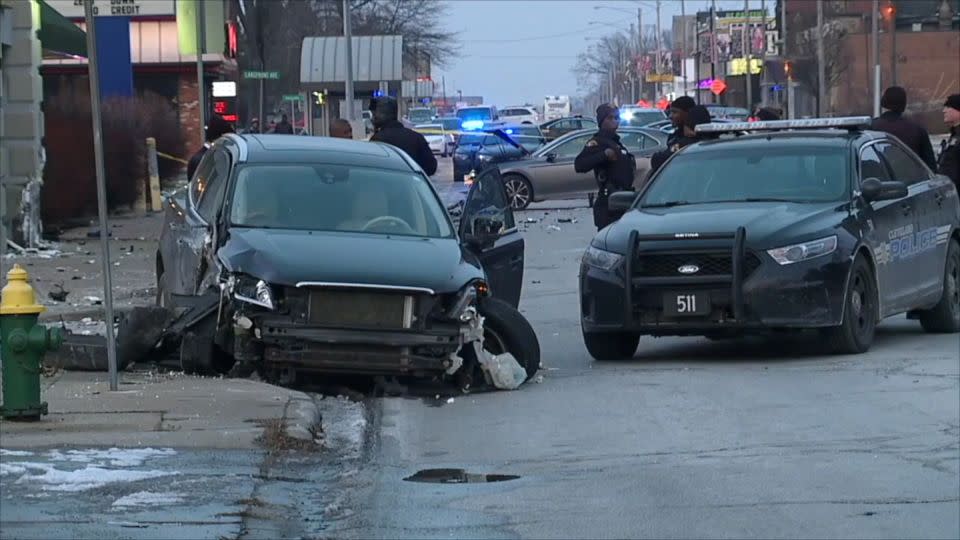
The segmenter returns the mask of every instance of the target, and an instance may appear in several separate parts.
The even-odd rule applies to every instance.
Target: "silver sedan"
[[[577,195],[595,191],[597,187],[593,173],[577,173],[574,169],[574,160],[584,147],[589,138],[595,134],[597,130],[580,130],[565,135],[540,148],[527,158],[501,163],[499,167],[511,204],[516,209],[524,209],[531,203]],[[635,156],[637,163],[634,186],[639,187],[649,171],[651,155],[666,148],[667,134],[655,129],[620,127],[618,132],[625,147]]]

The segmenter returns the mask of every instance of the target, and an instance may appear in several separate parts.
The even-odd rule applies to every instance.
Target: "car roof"
[[[886,134],[880,132],[864,131],[854,131],[835,129],[819,129],[815,130],[769,131],[750,133],[730,138],[723,138],[700,141],[689,146],[684,152],[695,153],[702,151],[708,151],[719,145],[723,147],[725,151],[758,146],[770,147],[770,143],[775,141],[797,146],[847,146],[862,139],[868,140],[885,138]]]
[[[380,143],[337,138],[294,135],[256,134],[230,134],[224,138],[226,145],[233,141],[239,148],[239,161],[246,163],[324,163],[370,167],[406,171],[415,170],[404,156],[392,146]]]

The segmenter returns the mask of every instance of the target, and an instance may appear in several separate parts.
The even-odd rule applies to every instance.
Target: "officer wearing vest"
[[[608,200],[610,193],[618,191],[633,191],[636,166],[635,158],[621,143],[617,131],[620,121],[619,109],[611,104],[602,104],[596,109],[599,131],[590,138],[581,152],[576,158],[574,164],[576,172],[581,173],[593,171],[599,188],[593,206],[594,221],[598,231],[618,219],[608,211]]]

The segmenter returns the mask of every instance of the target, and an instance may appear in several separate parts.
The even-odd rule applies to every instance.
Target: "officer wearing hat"
[[[950,126],[950,138],[945,141],[938,160],[937,172],[948,177],[960,188],[960,94],[953,94],[948,97],[943,108],[944,121]]]
[[[417,132],[404,126],[398,119],[398,103],[391,97],[381,97],[371,101],[370,107],[375,133],[369,140],[390,144],[404,151],[419,165],[428,176],[435,174],[438,166],[437,161],[424,136]]]
[[[593,171],[598,185],[598,191],[593,207],[594,221],[598,231],[617,219],[608,211],[608,198],[610,193],[618,191],[633,191],[636,162],[634,157],[623,145],[617,132],[620,121],[619,111],[616,106],[608,103],[599,106],[596,111],[599,130],[587,143],[575,160],[574,165],[576,172],[581,173]]]

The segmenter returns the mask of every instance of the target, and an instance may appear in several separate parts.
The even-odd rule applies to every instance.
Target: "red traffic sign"
[[[717,79],[711,83],[710,88],[711,92],[716,95],[722,94],[727,88],[726,84],[723,80]]]

